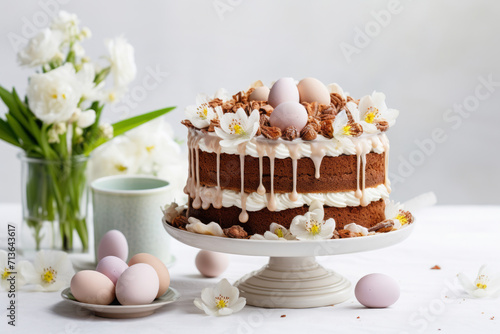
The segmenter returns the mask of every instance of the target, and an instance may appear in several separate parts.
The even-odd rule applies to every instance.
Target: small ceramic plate
[[[179,292],[170,287],[164,295],[154,300],[152,303],[143,305],[121,305],[114,302],[113,304],[107,305],[88,304],[77,301],[71,293],[70,288],[66,288],[60,293],[63,299],[69,302],[94,312],[96,316],[108,318],[132,318],[145,317],[153,314],[155,310],[160,308],[168,304],[176,301],[180,296]]]

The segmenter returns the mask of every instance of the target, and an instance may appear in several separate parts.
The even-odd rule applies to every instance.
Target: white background
[[[233,92],[246,88],[252,82],[259,79],[269,83],[283,76],[291,76],[298,79],[312,75],[326,83],[337,82],[356,98],[376,90],[386,93],[388,105],[401,111],[397,124],[390,132],[391,146],[391,171],[395,176],[394,199],[405,200],[428,190],[436,191],[440,204],[498,204],[498,196],[500,159],[498,154],[500,114],[500,87],[493,87],[491,93],[483,87],[479,91],[481,101],[474,96],[481,77],[500,82],[500,47],[498,43],[500,3],[491,1],[417,1],[401,0],[393,13],[378,24],[373,13],[389,10],[388,1],[268,1],[264,0],[132,1],[85,1],[67,0],[11,1],[1,0],[0,9],[0,84],[6,87],[14,86],[23,93],[30,70],[16,67],[16,52],[20,47],[11,41],[28,37],[30,29],[45,26],[46,12],[57,7],[78,14],[84,25],[91,27],[94,36],[84,44],[90,56],[97,57],[105,53],[102,39],[123,34],[135,47],[138,66],[138,77],[131,87],[131,92],[139,92],[142,81],[150,71],[168,72],[168,76],[161,77],[157,89],[149,90],[145,96],[132,96],[130,105],[124,103],[106,110],[105,119],[110,121],[170,105],[178,105],[178,109],[167,117],[180,138],[184,138],[186,131],[180,124],[185,106],[193,103],[197,92],[213,93],[217,88],[224,87]],[[0,142],[0,202],[20,202],[20,164],[16,157],[17,149]],[[446,140],[430,145],[423,153],[415,141],[428,142],[437,128]],[[469,110],[462,117],[447,110],[466,103]],[[340,48],[348,44],[358,49],[347,58]],[[364,40],[359,36],[359,30],[368,30],[370,37]],[[5,106],[0,106],[0,114],[5,113]],[[224,6],[219,12],[214,5]]]

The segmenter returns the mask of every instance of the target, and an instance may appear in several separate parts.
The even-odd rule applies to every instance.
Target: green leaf
[[[114,132],[114,137],[115,137],[124,133],[151,120],[158,117],[162,116],[176,108],[177,107],[170,107],[161,109],[140,115],[124,120],[112,124]]]
[[[96,86],[102,82],[102,81],[106,79],[106,78],[109,74],[111,70],[111,67],[107,67],[105,68],[96,74],[94,81],[94,82]]]
[[[16,108],[17,108],[14,98],[11,93],[2,87],[0,85],[0,97],[8,108],[10,110]]]
[[[21,125],[13,116],[8,113],[9,114],[6,114],[7,121],[13,131],[21,141],[23,149],[28,150],[30,150],[35,143],[33,141],[30,135],[27,134]]]
[[[21,145],[18,140],[16,135],[10,127],[9,124],[2,119],[0,119],[0,139],[1,139],[11,144],[16,146],[21,147]]]

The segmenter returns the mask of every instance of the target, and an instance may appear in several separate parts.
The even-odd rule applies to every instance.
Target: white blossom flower
[[[108,123],[101,123],[98,128],[101,134],[104,138],[109,139],[113,138],[114,134],[114,131],[112,125]]]
[[[462,285],[465,290],[469,295],[477,298],[481,298],[490,296],[497,297],[500,295],[500,274],[491,274],[488,265],[482,265],[478,272],[479,273],[473,284],[462,272],[457,275],[459,281]]]
[[[120,136],[115,138],[109,143],[102,145],[93,151],[89,163],[89,180],[94,180],[101,177],[115,175],[132,175],[137,174],[139,167],[140,160],[136,157],[135,149],[131,151],[130,147],[135,147],[129,138],[125,136]]]
[[[249,117],[242,108],[239,108],[236,113],[225,113],[220,119],[220,127],[215,127],[216,134],[224,140],[220,140],[220,145],[224,147],[237,145],[250,140],[255,136],[259,128],[259,122],[260,116],[258,110],[253,110]]]
[[[309,211],[303,216],[299,215],[293,218],[290,228],[290,232],[299,240],[323,240],[332,238],[335,227],[335,222],[333,218],[324,221],[324,209],[322,203],[314,199],[309,207]]]
[[[72,40],[80,34],[79,27],[78,28],[80,21],[76,14],[69,13],[63,10],[58,12],[57,16],[54,18],[51,24],[51,30],[58,31],[64,34],[65,41],[69,41]]]
[[[279,224],[275,223],[270,224],[270,230],[265,232],[264,235],[256,234],[252,235],[249,239],[264,240],[278,240],[283,241],[290,240],[294,240],[296,239],[290,231],[283,226]]]
[[[362,226],[355,223],[351,223],[344,226],[344,229],[349,231],[355,233],[361,234],[363,236],[367,236],[369,233],[367,228]]]
[[[135,79],[137,70],[135,62],[134,49],[132,45],[128,43],[124,37],[118,37],[118,38],[107,40],[106,44],[109,54],[109,58],[111,65],[111,75],[112,73],[115,87],[124,88]]]
[[[79,40],[88,39],[92,37],[92,33],[90,29],[87,27],[83,27],[80,32],[79,36]]]
[[[75,70],[71,64],[66,64],[62,66],[46,73],[34,74],[31,78],[27,90],[27,95],[30,108],[37,118],[46,124],[50,124],[68,121],[76,110],[81,96],[81,86],[76,77]]]
[[[201,234],[208,235],[223,237],[225,236],[223,231],[221,227],[218,223],[214,222],[210,222],[209,224],[205,224],[203,223],[198,219],[193,217],[189,217],[188,219],[188,223],[186,226],[186,230],[190,232]]]
[[[11,264],[8,261],[8,254],[5,250],[0,250],[0,287],[6,291],[10,290],[11,285],[14,284],[17,290],[25,284],[26,284],[26,280],[23,274],[23,270],[26,266],[31,264],[27,261],[21,261],[11,268]],[[16,272],[16,275],[11,273]]]
[[[332,83],[328,85],[327,88],[330,94],[332,93],[336,93],[340,95],[345,101],[346,99],[346,95],[341,87],[336,83]]]
[[[63,134],[67,131],[66,123],[60,122],[61,123],[56,123],[52,125],[52,126],[48,131],[48,142],[51,143],[59,143],[60,141],[59,136]]]
[[[75,273],[71,262],[66,252],[59,251],[47,250],[43,250],[38,252],[37,252],[33,266],[25,268],[24,273],[28,283],[35,284],[35,289],[42,291],[57,291],[68,286],[72,277]]]
[[[209,287],[202,290],[201,299],[197,297],[194,301],[195,306],[206,313],[207,315],[218,316],[230,315],[239,311],[246,305],[246,299],[242,297],[239,297],[239,290],[228,282],[227,279],[222,279],[215,287],[211,288]]]
[[[95,71],[95,65],[91,63],[84,63],[81,68],[77,73],[76,76],[81,86],[81,90],[82,98],[86,100],[95,101],[99,101],[101,102],[105,100],[104,95],[102,91],[105,83],[103,82],[96,86],[95,82],[94,82],[96,74]]]
[[[385,220],[392,220],[394,223],[393,230],[399,229],[405,225],[413,222],[413,218],[410,212],[404,210],[404,206],[398,202],[391,201],[386,199],[385,214]]]
[[[218,119],[218,114],[222,114],[222,108],[219,106],[214,109],[208,105],[210,99],[207,95],[203,94],[198,94],[195,105],[188,106],[185,110],[186,116],[191,122],[194,126],[200,129],[210,126],[211,120]]]
[[[178,205],[177,203],[173,202],[170,204],[165,206],[162,210],[163,211],[165,220],[169,223],[172,223],[174,219],[181,215],[183,211],[187,209],[187,205]]]
[[[18,61],[23,66],[33,67],[43,65],[49,62],[60,54],[60,47],[63,40],[62,34],[58,31],[53,31],[47,28],[40,31],[36,36],[29,40],[28,45],[18,53]]]
[[[81,112],[77,121],[77,126],[80,128],[86,128],[90,126],[95,123],[96,118],[96,114],[95,110],[89,109]]]
[[[385,102],[385,94],[378,92],[374,92],[370,95],[367,95],[360,99],[359,106],[360,116],[361,120],[360,124],[362,125],[363,129],[366,133],[376,133],[378,130],[375,123],[378,121],[384,120],[388,122],[389,127],[394,125],[399,114],[399,111],[395,109],[389,109]]]

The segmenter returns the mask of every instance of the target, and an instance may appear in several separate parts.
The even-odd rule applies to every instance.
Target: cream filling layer
[[[273,143],[273,148],[275,152],[275,158],[281,159],[290,158],[290,146],[297,145],[297,158],[308,157],[314,156],[315,152],[319,149],[323,151],[323,155],[336,157],[343,154],[348,155],[352,155],[356,154],[356,144],[360,143],[370,146],[370,152],[379,153],[386,151],[384,143],[388,141],[385,133],[380,133],[376,134],[363,134],[362,136],[355,138],[348,137],[341,141],[334,139],[329,139],[320,135],[313,141],[305,141],[301,139],[296,139],[292,141],[287,141],[280,138],[275,141],[254,137],[246,143],[245,154],[257,158],[259,157],[259,150],[258,145],[261,143]],[[213,137],[217,137],[216,133],[205,133],[199,141],[199,149],[205,152],[214,153],[214,146],[209,144],[204,136]],[[237,145],[226,147],[220,146],[220,153],[233,154],[239,154]]]
[[[275,211],[281,211],[287,209],[296,208],[305,205],[310,205],[313,200],[318,200],[325,206],[336,207],[357,206],[361,205],[360,198],[356,197],[356,191],[350,191],[346,192],[322,193],[298,193],[296,201],[290,200],[291,193],[285,193],[265,194],[261,195],[255,192],[245,195],[245,206],[247,211],[258,211],[268,207],[271,196],[275,197],[274,198]],[[217,200],[220,195],[216,187],[200,187],[197,191],[196,197],[201,200],[201,208],[208,209],[211,204],[217,208],[218,205],[213,205]],[[381,184],[376,187],[370,188],[366,188],[364,197],[367,202],[371,202],[389,198],[389,193],[385,185]],[[235,206],[242,209],[242,193],[230,190],[222,190],[222,207],[228,207]]]

